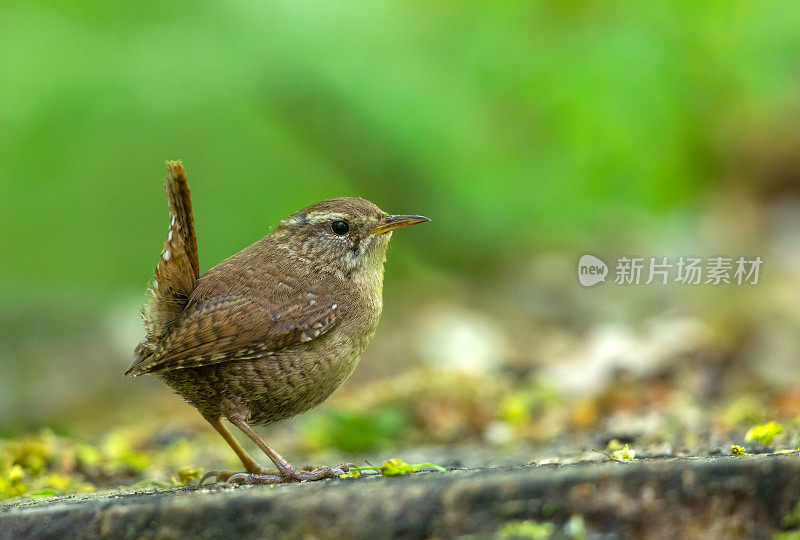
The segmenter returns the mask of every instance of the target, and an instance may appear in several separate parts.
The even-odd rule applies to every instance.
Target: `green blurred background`
[[[785,416],[800,402],[797,343],[800,251],[800,4],[793,1],[711,3],[571,2],[432,3],[428,2],[75,2],[5,0],[0,7],[0,434],[18,434],[44,426],[90,438],[145,417],[192,423],[195,414],[155,380],[121,378],[142,333],[137,316],[169,222],[161,186],[166,159],[183,159],[192,186],[202,271],[262,236],[283,217],[307,204],[332,196],[363,196],[389,212],[426,214],[433,222],[395,235],[387,266],[384,323],[356,374],[323,410],[286,433],[321,430],[303,449],[335,448],[358,452],[384,437],[397,444],[399,424],[419,435],[414,441],[500,441],[543,438],[576,414],[575,429],[595,426],[621,408],[599,398],[626,367],[635,381],[655,379],[690,394],[723,406],[743,392],[765,407],[782,395]],[[620,286],[609,283],[585,290],[576,282],[576,259],[588,251],[612,264],[618,256],[761,256],[765,261],[758,287]],[[410,373],[424,386],[435,370],[499,384],[483,405],[446,398],[453,389],[427,387],[431,408],[409,412],[402,401],[373,408],[362,392]],[[533,428],[543,404],[539,375],[563,366],[592,378],[553,386],[568,410],[557,422]],[[330,440],[343,426],[368,438],[364,444]],[[570,407],[587,402],[588,420]]]

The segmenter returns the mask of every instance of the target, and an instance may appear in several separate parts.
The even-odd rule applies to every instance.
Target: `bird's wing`
[[[136,376],[146,373],[203,366],[230,361],[258,358],[296,344],[310,341],[326,333],[335,325],[339,317],[338,304],[317,297],[305,303],[289,303],[267,309],[244,296],[232,294],[209,298],[189,305],[184,317],[172,329],[153,354],[131,368],[126,374]]]

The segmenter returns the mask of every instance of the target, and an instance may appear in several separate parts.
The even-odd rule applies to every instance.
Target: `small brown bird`
[[[426,217],[413,215],[388,215],[368,200],[346,197],[321,201],[287,216],[272,233],[217,265],[200,277],[190,193],[181,161],[167,162],[169,176],[165,182],[171,218],[167,239],[149,292],[150,300],[142,313],[147,335],[135,350],[135,361],[125,375],[156,374],[202,414],[236,452],[247,473],[214,473],[218,478],[253,483],[273,483],[323,479],[343,473],[347,466],[307,470],[293,467],[252,429],[251,425],[263,425],[300,414],[322,402],[352,373],[375,331],[382,309],[383,266],[392,230],[426,221]],[[223,416],[240,429],[261,448],[277,467],[277,473],[261,469],[221,423]]]

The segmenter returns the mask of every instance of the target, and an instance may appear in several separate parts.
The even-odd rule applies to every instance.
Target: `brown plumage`
[[[171,215],[168,236],[150,291],[150,302],[142,312],[147,336],[136,349],[134,363],[126,374],[136,376],[153,372],[201,412],[237,452],[249,474],[234,476],[249,482],[270,482],[319,479],[339,473],[340,469],[319,468],[312,471],[296,470],[253,431],[250,425],[265,424],[302,413],[326,399],[353,371],[376,328],[382,308],[383,265],[392,230],[428,220],[421,216],[389,216],[371,202],[357,198],[332,199],[313,204],[285,218],[271,234],[225,260],[200,277],[189,189],[181,162],[169,162],[166,189]],[[254,440],[278,467],[278,474],[264,474],[219,421],[224,416]]]

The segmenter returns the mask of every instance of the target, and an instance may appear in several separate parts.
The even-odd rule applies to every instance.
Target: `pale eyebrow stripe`
[[[306,214],[307,221],[313,223],[317,223],[321,221],[334,220],[345,220],[345,215],[340,213],[313,212]]]

